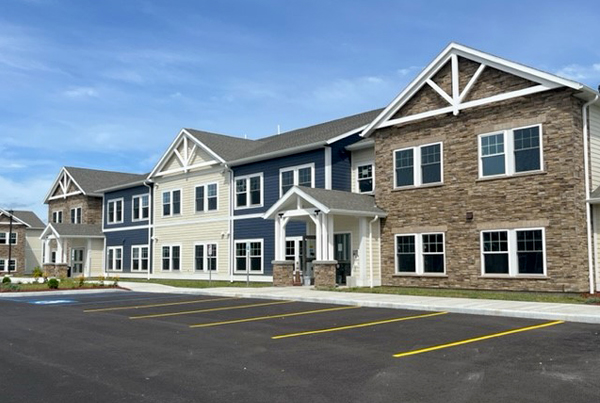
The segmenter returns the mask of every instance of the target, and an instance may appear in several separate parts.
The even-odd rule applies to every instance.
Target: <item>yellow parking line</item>
[[[279,318],[289,317],[312,314],[328,312],[343,310],[361,308],[358,306],[343,306],[345,307],[340,307],[321,309],[308,311],[298,312],[283,314],[271,315],[259,317],[248,318],[226,321],[218,322],[214,322],[199,324],[190,325],[190,328],[210,327],[215,326],[247,322],[265,320]]]
[[[273,305],[291,303],[296,301],[276,301],[278,302],[261,303],[244,305],[230,306],[215,308],[177,312],[158,314],[135,316],[130,317],[130,319],[140,319],[162,317],[174,316],[198,313],[229,310],[257,307]]]
[[[302,336],[316,334],[338,331],[350,329],[366,327],[378,325],[409,320],[429,317],[447,314],[447,312],[435,312],[437,313],[432,313],[420,315],[404,317],[390,319],[377,321],[344,326],[302,332],[286,334],[274,336],[273,335],[272,339],[279,339]]]
[[[92,312],[100,312],[122,310],[147,308],[156,307],[171,306],[189,304],[208,302],[228,300],[238,299],[240,298],[229,297],[224,298],[204,299],[199,300],[185,301],[167,303],[153,304],[128,306],[112,307],[104,308],[88,309],[83,311],[87,313]]]
[[[454,342],[415,350],[395,354],[392,356],[397,358],[402,357],[448,348],[484,340],[508,335],[542,328],[556,325],[564,323],[564,321],[554,321],[541,324],[524,327],[487,335]]]

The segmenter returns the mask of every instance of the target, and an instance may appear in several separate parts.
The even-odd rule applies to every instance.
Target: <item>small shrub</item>
[[[98,279],[100,286],[104,286],[105,276],[102,275],[98,277]]]
[[[113,286],[116,287],[118,286],[119,276],[115,276],[114,278],[113,276]]]
[[[5,276],[2,280],[2,284],[10,284],[12,282],[10,277]]]
[[[19,291],[21,287],[19,284],[7,284],[6,288],[11,291]]]
[[[78,285],[79,287],[83,287],[85,283],[85,277],[82,275],[78,277]]]
[[[38,266],[36,266],[33,270],[33,276],[36,280],[41,277],[43,276],[43,272],[41,268]]]
[[[59,280],[54,278],[50,279],[49,279],[47,283],[49,288],[52,289],[58,289],[59,285]]]

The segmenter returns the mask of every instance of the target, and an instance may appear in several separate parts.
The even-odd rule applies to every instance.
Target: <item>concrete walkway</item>
[[[306,287],[272,287],[250,288],[225,287],[221,288],[182,288],[150,283],[126,282],[120,282],[119,285],[133,291],[144,292],[171,293],[215,296],[283,300],[292,300],[296,301],[384,308],[401,309],[424,311],[443,311],[455,313],[513,317],[547,320],[561,320],[573,322],[600,324],[600,306],[596,305],[549,303],[457,298],[411,296],[383,294],[361,293],[349,293],[330,291],[319,291]]]

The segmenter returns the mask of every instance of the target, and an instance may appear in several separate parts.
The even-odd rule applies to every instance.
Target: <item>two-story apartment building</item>
[[[22,275],[31,273],[35,267],[41,267],[42,245],[39,238],[45,226],[45,225],[34,212],[30,211],[14,210],[9,210],[0,208],[0,274]]]

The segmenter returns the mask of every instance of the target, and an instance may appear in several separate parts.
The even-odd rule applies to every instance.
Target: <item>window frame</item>
[[[376,186],[375,177],[375,165],[374,161],[364,161],[366,162],[357,163],[355,166],[355,179],[356,193],[363,194],[373,194],[375,191],[375,184]],[[367,192],[362,192],[360,189],[360,182],[359,173],[359,169],[366,166],[371,166],[371,172],[372,190]]]
[[[5,246],[12,245],[17,245],[19,237],[17,232],[8,233],[10,232],[0,232],[0,234],[3,234],[4,236],[4,242],[2,243],[0,243],[0,245],[7,245]],[[15,241],[13,243],[12,240],[11,235],[15,235],[14,236]]]
[[[238,239],[234,240],[234,252],[233,256],[234,262],[234,273],[241,274],[241,273],[258,274],[264,274],[264,257],[265,253],[264,244],[264,239]],[[248,259],[246,265],[246,269],[242,270],[237,270],[237,257],[238,259],[237,250],[237,244],[242,243],[246,244],[253,243],[261,243],[261,256],[260,254],[261,262],[261,271],[253,271],[249,269],[249,255],[245,255],[246,259]]]
[[[214,241],[207,241],[203,242],[198,242],[194,243],[194,253],[193,257],[194,261],[194,272],[199,273],[209,273],[208,266],[208,261],[209,257],[207,253],[208,249],[208,245],[213,245],[215,253],[214,260],[215,258],[215,270],[211,270],[214,273],[218,272],[218,261],[219,263],[218,254],[218,242]],[[203,261],[203,269],[198,269],[197,267],[196,246],[204,246],[204,251],[202,259]]]
[[[138,273],[139,272],[144,273],[148,272],[150,265],[150,249],[148,245],[141,244],[139,245],[131,245],[131,262],[130,271]],[[143,258],[142,249],[146,248],[148,253],[146,259]],[[134,259],[134,249],[138,249],[139,257],[136,259]],[[142,269],[143,265],[142,266],[143,260],[147,260],[147,269]],[[139,269],[134,269],[134,261],[137,260]]]
[[[82,208],[83,207],[80,206],[76,207],[70,208],[70,220],[71,224],[82,224],[83,215],[82,212]],[[76,212],[74,217],[73,212]],[[75,220],[74,219],[75,216]]]
[[[124,209],[125,207],[124,198],[115,198],[107,200],[106,207],[106,215],[107,225],[123,224],[124,220]],[[117,220],[117,212],[116,205],[117,201],[121,203],[121,213],[120,218],[121,219]],[[115,207],[113,211],[113,218],[112,216],[113,221],[110,221],[111,217],[110,216],[110,204],[114,203]]]
[[[163,272],[175,272],[179,273],[182,272],[182,258],[183,252],[182,243],[176,244],[165,244],[160,246],[160,270]],[[173,248],[178,246],[179,250],[179,267],[177,270],[173,270]],[[164,259],[163,254],[163,248],[169,248],[169,269],[165,271],[163,264]]]
[[[175,217],[183,215],[183,192],[181,188],[177,188],[175,189],[165,190],[161,192],[161,217]],[[180,195],[179,205],[180,203],[179,213],[175,214],[173,211],[173,194],[178,191]],[[170,200],[169,204],[170,208],[170,214],[164,214],[164,194],[170,193]]]
[[[218,182],[203,183],[205,184],[196,185],[194,188],[194,209],[195,213],[199,213],[201,214],[211,212],[215,212],[219,210],[219,186]],[[216,209],[209,209],[208,194],[208,186],[215,185],[216,187]],[[204,210],[197,210],[197,198],[196,196],[198,188],[204,188],[204,197],[203,204]]]
[[[530,228],[504,228],[480,230],[480,257],[481,275],[482,277],[493,278],[497,277],[506,278],[547,278],[547,252],[545,227],[532,227]],[[523,231],[541,231],[542,237],[542,245],[543,273],[540,274],[528,273],[523,274],[519,273],[518,255],[517,232],[521,232]],[[484,251],[483,234],[490,232],[507,232],[508,248],[508,261],[509,267],[508,274],[496,273],[486,273],[485,268]]]
[[[394,233],[394,276],[413,276],[434,277],[447,276],[447,263],[446,232],[423,232],[419,233]],[[423,239],[423,235],[442,235],[444,272],[424,272],[424,264]],[[398,255],[397,251],[398,245],[398,237],[404,237],[407,236],[413,236],[415,240],[415,272],[398,272]],[[427,253],[430,254],[441,254],[438,252],[434,253]]]
[[[409,189],[421,187],[436,186],[444,185],[444,150],[443,141],[437,141],[437,142],[422,144],[414,146],[396,149],[392,151],[393,167],[393,189]],[[438,182],[422,183],[422,171],[421,148],[438,145],[440,146],[440,181]],[[409,185],[397,186],[396,152],[411,150],[413,151],[413,184]]]
[[[149,220],[150,214],[150,198],[149,194],[138,194],[140,195],[136,195],[132,196],[131,211],[131,221],[134,222],[146,221]],[[148,216],[144,218],[143,212],[144,208],[142,202],[143,198],[147,198],[148,202],[147,209],[148,207]],[[136,199],[140,199],[139,206],[140,212],[140,216],[139,218],[135,218],[135,203]]]
[[[490,179],[525,175],[544,172],[543,131],[543,124],[541,123],[528,125],[479,134],[477,137],[478,153],[478,179]],[[534,170],[516,172],[516,164],[514,142],[514,132],[519,130],[532,128],[537,126],[539,129],[539,145],[540,169]],[[501,174],[491,175],[483,175],[482,150],[482,138],[493,135],[498,135],[503,134],[504,144],[504,156],[505,172]]]
[[[316,175],[315,162],[300,165],[285,167],[279,169],[279,195],[280,199],[283,195],[282,188],[282,181],[283,173],[286,172],[293,171],[293,182],[292,186],[298,186],[299,180],[299,170],[307,168],[311,168],[311,188],[315,188],[316,184],[315,175]]]
[[[123,270],[123,246],[108,246],[106,249],[106,253],[107,271],[116,272],[122,272]],[[116,253],[113,252],[113,257],[112,261],[109,258],[111,249],[113,251],[120,250],[121,254],[121,258],[119,259],[116,258]],[[115,263],[117,260],[121,260],[120,269],[115,269]],[[112,263],[112,268],[110,268],[110,267],[111,261]]]
[[[1,257],[0,262],[2,262],[2,267],[0,270],[0,272],[7,273],[13,273],[17,271],[18,267],[17,260],[19,259],[13,258],[10,259],[6,258],[2,258]],[[14,268],[10,271],[10,262],[11,262],[15,263],[13,264]]]
[[[53,210],[52,213],[52,223],[63,223],[63,210]],[[60,217],[60,220],[57,220],[58,217]]]
[[[234,183],[233,181],[234,191],[234,205],[236,210],[242,210],[246,209],[259,208],[264,206],[264,177],[263,172],[258,172],[260,173],[256,173],[234,177]],[[250,204],[251,199],[250,195],[250,191],[251,179],[255,177],[259,177],[260,183],[260,204]],[[247,206],[238,206],[238,202],[237,197],[238,193],[237,190],[237,180],[245,180],[246,184]]]

